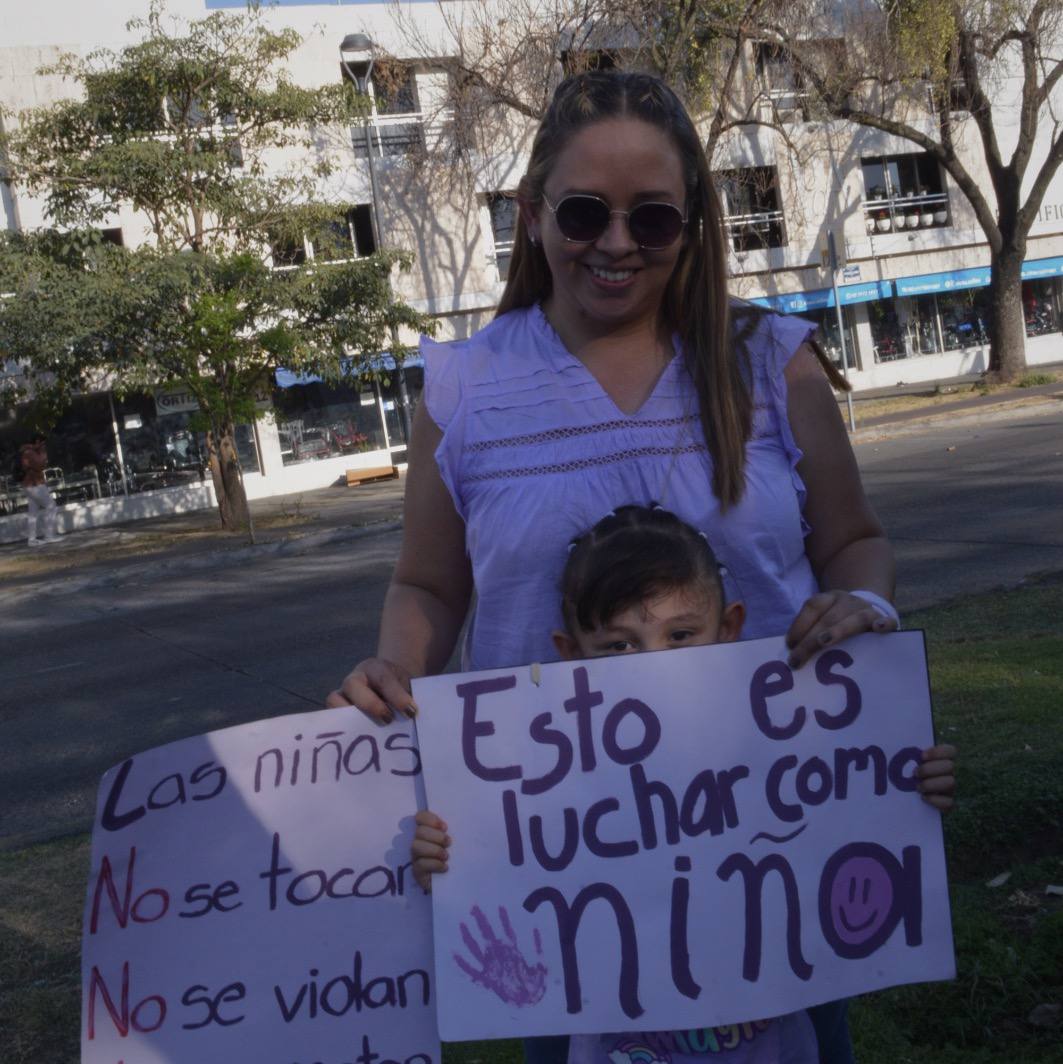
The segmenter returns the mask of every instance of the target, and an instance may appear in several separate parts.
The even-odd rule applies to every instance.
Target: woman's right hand
[[[427,809],[416,813],[415,821],[417,825],[411,847],[413,873],[416,881],[426,892],[431,892],[431,875],[447,872],[449,849],[452,840],[447,831],[447,824],[435,814]]]
[[[380,725],[390,724],[397,712],[411,719],[416,716],[418,709],[411,692],[409,673],[399,665],[381,658],[368,658],[356,665],[344,680],[340,688],[331,692],[326,699],[326,706],[333,709],[354,706]]]

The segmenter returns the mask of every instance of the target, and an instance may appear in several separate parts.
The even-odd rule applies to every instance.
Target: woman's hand
[[[865,600],[846,591],[834,590],[815,594],[805,602],[786,635],[786,643],[790,650],[789,665],[794,668],[800,667],[818,651],[859,633],[870,631],[883,633],[895,630],[898,624],[893,618],[887,617]]]
[[[942,812],[947,812],[953,807],[955,790],[955,760],[957,753],[955,746],[943,744],[923,750],[922,761],[915,774],[919,779],[918,790],[925,801]]]
[[[333,708],[352,706],[360,710],[377,723],[383,725],[392,723],[396,712],[412,719],[418,710],[411,691],[409,674],[401,667],[392,662],[379,658],[370,658],[361,662],[348,674],[340,688],[331,692],[326,699],[326,706]]]
[[[447,824],[435,814],[428,810],[417,812],[415,819],[417,825],[411,847],[413,873],[416,881],[426,892],[431,892],[431,875],[446,872],[448,865],[449,847],[452,841],[447,831]]]

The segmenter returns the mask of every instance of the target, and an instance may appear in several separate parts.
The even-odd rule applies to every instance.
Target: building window
[[[357,206],[335,218],[323,232],[310,241],[310,250],[315,260],[330,261],[345,261],[373,254],[376,250],[370,204]]]
[[[285,236],[272,238],[270,245],[273,267],[277,269],[289,268],[303,265],[307,260],[306,240],[302,238],[294,238]]]
[[[506,280],[514,244],[517,215],[517,199],[512,193],[495,193],[488,196],[487,204],[490,215],[493,244],[493,258],[501,281]]]
[[[579,49],[562,51],[560,56],[562,68],[565,76],[591,71],[603,71],[616,69],[619,64],[619,55],[616,51],[605,50]]]
[[[414,66],[406,63],[377,60],[370,72],[366,61],[341,64],[341,80],[349,83],[352,74],[359,84],[365,84],[371,107],[368,123],[358,123],[352,127],[352,144],[357,158],[367,158],[371,144],[374,157],[389,157],[406,155],[425,148],[423,117],[419,107]]]
[[[868,233],[880,233],[950,225],[948,197],[939,163],[928,153],[912,153],[902,155],[870,157],[861,160],[865,190],[863,207]]]
[[[118,227],[100,229],[100,234],[102,241],[120,247],[124,246],[124,241],[122,229]]]
[[[340,262],[375,254],[376,246],[370,205],[362,203],[338,215],[319,232],[312,237],[277,237],[271,241],[271,251],[274,268],[281,269],[303,265],[309,260]]]
[[[718,172],[715,176],[715,182],[722,200],[726,232],[735,252],[740,252],[785,246],[787,240],[783,214],[780,206],[776,167],[748,167]]]
[[[781,121],[801,121],[805,120],[804,105],[809,95],[799,73],[795,68],[789,52],[781,46],[767,42],[754,42],[754,63],[761,91],[767,95],[775,117]]]

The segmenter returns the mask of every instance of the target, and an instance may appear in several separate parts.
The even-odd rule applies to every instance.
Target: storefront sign
[[[990,267],[974,268],[908,277],[898,278],[894,281],[898,297],[967,289],[986,286],[990,283]]]
[[[1023,279],[1032,279],[1050,277],[1063,275],[1063,257],[1052,257],[1042,259],[1025,261],[1022,266],[1021,275]]]
[[[219,731],[138,754],[105,775],[98,799],[82,938],[82,1064],[284,1062],[400,1061],[404,1064],[439,1064],[428,899],[409,874],[412,815],[419,804],[420,762],[409,723],[381,729],[354,711],[333,710],[293,715]]]
[[[193,394],[185,388],[176,390],[160,391],[155,393],[156,410],[159,416],[170,414],[195,411],[199,409],[199,405]]]
[[[780,638],[414,680],[429,807],[446,819],[453,841],[449,870],[432,884],[440,1034],[455,1040],[546,1034],[700,1029],[755,1020],[892,985],[953,977],[954,965],[940,816],[916,795],[914,769],[933,740],[923,636],[920,632],[851,639],[795,673]]]
[[[784,294],[755,298],[750,301],[785,314],[795,313],[799,314],[805,311],[834,307],[834,295],[831,287],[805,292]],[[840,286],[838,290],[840,303],[844,306],[886,298],[892,296],[892,286],[890,281],[874,281]],[[859,267],[854,267],[857,271],[856,276],[859,276]]]
[[[856,282],[860,280],[861,276],[861,267],[857,264],[851,264],[843,267],[841,271],[842,280],[845,282]]]

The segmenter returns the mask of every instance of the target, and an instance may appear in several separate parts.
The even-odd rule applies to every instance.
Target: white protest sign
[[[83,933],[82,1064],[233,1064],[439,1064],[428,899],[409,874],[412,820],[422,789],[419,758],[409,724],[378,728],[356,711],[332,710],[288,716],[214,732],[141,753],[106,773],[99,792]]]
[[[432,883],[440,1034],[447,1040],[521,1035],[688,1029],[753,1021],[889,985],[953,977],[954,968],[940,816],[914,793],[916,764],[933,737],[922,633],[859,637],[824,652],[797,673],[788,668],[781,638],[541,666],[539,686],[528,667],[414,681],[429,807],[447,821],[453,840],[448,871]]]

